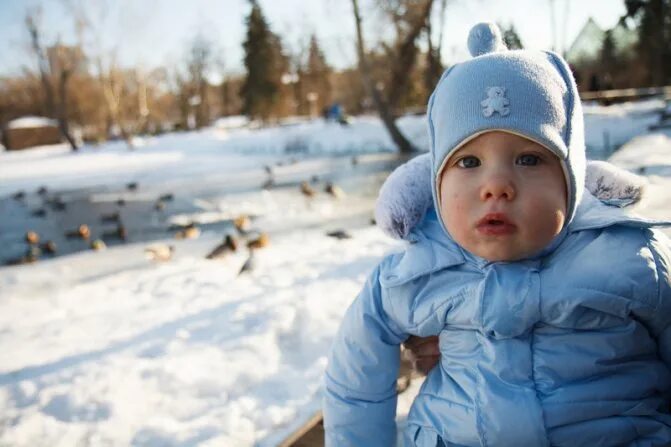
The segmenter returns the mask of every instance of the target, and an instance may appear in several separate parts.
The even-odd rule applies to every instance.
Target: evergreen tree
[[[612,30],[605,31],[600,57],[601,61],[601,66],[603,69],[606,82],[605,89],[613,88],[613,86],[609,84],[618,70],[620,60],[615,43]]]
[[[311,35],[306,65],[303,76],[305,80],[305,93],[314,93],[317,95],[316,104],[317,110],[320,110],[330,102],[331,98],[331,92],[330,77],[332,71],[326,60],[315,35]]]
[[[671,0],[625,0],[628,17],[633,17],[637,22],[639,40],[638,45],[639,54],[642,61],[648,69],[649,75],[648,84],[660,86],[671,82],[671,47],[669,43],[671,39]]]
[[[280,39],[271,31],[259,5],[256,0],[250,0],[252,8],[250,14],[246,20],[247,28],[246,39],[243,44],[245,56],[244,63],[247,72],[245,80],[240,92],[243,102],[243,112],[251,118],[259,118],[266,120],[270,117],[278,101],[281,87],[281,79],[287,64],[286,59],[283,55]]]
[[[498,26],[502,30],[503,38],[504,42],[508,48],[512,50],[519,49],[523,49],[524,47],[520,38],[513,23],[509,27],[505,27],[501,25]]]

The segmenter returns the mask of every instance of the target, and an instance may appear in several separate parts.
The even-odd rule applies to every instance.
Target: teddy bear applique
[[[505,96],[505,88],[501,87],[488,87],[486,90],[487,98],[480,103],[483,108],[483,115],[486,117],[491,117],[496,111],[502,116],[507,116],[510,112],[508,105],[510,101]]]

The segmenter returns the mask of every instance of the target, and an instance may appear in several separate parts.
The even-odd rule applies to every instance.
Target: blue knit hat
[[[468,45],[473,58],[451,67],[444,72],[428,103],[428,120],[431,143],[433,199],[436,210],[440,209],[439,192],[440,173],[451,155],[467,142],[485,132],[497,130],[513,133],[537,142],[558,156],[562,164],[566,178],[568,198],[565,226],[572,220],[583,193],[586,166],[583,115],[576,84],[566,61],[558,55],[550,51],[507,50],[498,27],[490,23],[479,23],[470,30]]]

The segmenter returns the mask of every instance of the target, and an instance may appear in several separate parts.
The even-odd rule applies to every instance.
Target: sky
[[[219,60],[212,75],[242,72],[243,44],[245,29],[245,20],[250,8],[248,0],[92,0],[0,0],[0,40],[3,48],[0,63],[0,77],[20,74],[23,67],[32,67],[24,21],[27,12],[41,6],[41,22],[44,28],[45,41],[52,43],[59,39],[65,43],[74,43],[77,37],[69,7],[86,4],[90,19],[100,31],[97,48],[105,48],[107,53],[114,51],[123,65],[149,68],[178,65],[184,58],[189,44],[199,34],[214,43]],[[442,54],[444,62],[457,62],[468,57],[465,41],[472,24],[486,20],[515,25],[524,45],[529,48],[546,49],[568,47],[590,16],[603,28],[611,28],[625,11],[623,0],[448,0]],[[304,45],[310,33],[316,34],[330,63],[339,69],[355,64],[354,25],[350,0],[258,0],[274,32],[281,35],[285,44],[295,52]],[[361,0],[365,32],[370,43],[385,33],[386,28],[372,14],[370,6],[374,0]],[[553,5],[557,36],[554,46],[550,5]],[[95,42],[88,34],[87,42]]]

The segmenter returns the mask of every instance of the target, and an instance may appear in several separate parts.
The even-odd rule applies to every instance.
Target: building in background
[[[619,21],[615,27],[609,30],[603,30],[593,19],[589,18],[569,48],[565,56],[572,68],[580,91],[594,91],[638,86],[645,75],[645,68],[635,63],[634,53],[638,39],[636,29],[628,27],[624,21]]]
[[[30,116],[26,116],[8,122],[3,132],[3,143],[7,150],[18,150],[36,146],[62,143],[62,137],[58,127],[58,121],[42,117]]]

